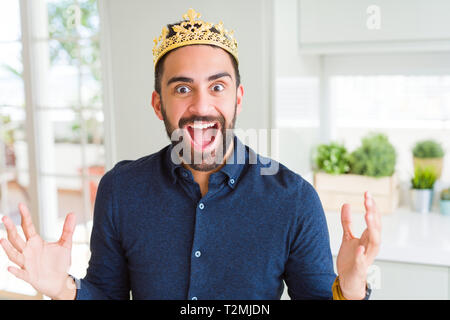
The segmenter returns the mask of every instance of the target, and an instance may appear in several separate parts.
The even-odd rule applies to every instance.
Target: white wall
[[[100,7],[106,24],[102,25],[109,42],[108,61],[103,61],[111,75],[110,88],[106,87],[106,94],[111,93],[112,101],[113,135],[112,139],[115,149],[114,162],[124,159],[134,159],[157,151],[169,143],[163,124],[156,116],[151,106],[151,98],[154,82],[152,51],[154,38],[160,35],[162,27],[169,23],[179,21],[184,13],[191,7],[202,14],[202,20],[214,22],[223,21],[226,28],[234,30],[238,41],[241,79],[245,89],[243,109],[236,123],[236,128],[270,128],[271,93],[270,76],[272,67],[270,46],[272,27],[272,0],[230,0],[226,2],[199,0],[189,2],[178,0],[155,1],[143,0],[115,0],[113,1],[104,1]]]
[[[275,38],[274,40],[276,49],[275,53],[276,73],[276,77],[303,76],[318,76],[320,71],[320,62],[318,57],[313,55],[300,55],[299,48],[299,30],[298,19],[299,9],[298,0],[274,0],[274,16]]]
[[[320,57],[311,55],[300,55],[298,37],[298,15],[299,11],[298,4],[298,0],[284,0],[282,1],[275,1],[274,15],[275,35],[275,63],[276,77],[280,78],[299,77],[311,77],[319,79],[321,70]],[[310,162],[310,155],[312,146],[317,144],[320,138],[319,128],[293,128],[284,127],[279,129],[278,153],[279,152],[278,160],[289,168],[300,174],[309,180]]]
[[[447,15],[450,10],[450,2],[446,0],[374,0],[298,0],[300,4],[300,41],[303,52],[332,53],[365,52],[369,53],[390,51],[395,52],[423,51],[428,49],[430,51],[450,51],[450,22]]]

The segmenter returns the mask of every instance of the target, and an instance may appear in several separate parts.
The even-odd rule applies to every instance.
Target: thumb
[[[66,216],[63,228],[62,234],[58,242],[60,245],[68,249],[71,249],[72,245],[72,238],[76,223],[76,217],[74,213],[70,213]]]

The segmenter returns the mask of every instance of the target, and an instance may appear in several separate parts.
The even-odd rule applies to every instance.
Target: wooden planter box
[[[388,214],[393,212],[398,207],[399,199],[399,186],[398,179],[396,174],[390,177],[385,177],[377,178],[352,174],[333,175],[317,171],[314,175],[314,186],[320,198],[325,211],[336,211],[340,213],[343,204],[347,203],[351,205],[351,212],[356,212],[365,213],[364,198],[364,192],[368,191],[372,194],[379,212],[383,214]]]

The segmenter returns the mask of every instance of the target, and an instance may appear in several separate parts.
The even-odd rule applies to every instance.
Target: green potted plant
[[[448,188],[443,190],[442,189],[440,196],[440,212],[445,215],[450,215],[450,188]]]
[[[412,188],[411,189],[412,209],[417,212],[426,213],[430,211],[431,209],[433,197],[433,190],[434,184],[437,179],[437,174],[436,170],[434,166],[419,166],[415,168],[414,175],[411,181]]]
[[[436,169],[437,176],[438,180],[441,176],[442,171],[443,159],[445,153],[440,143],[432,139],[428,139],[416,143],[412,151],[413,155],[413,159],[414,169],[418,167],[424,167],[431,166]]]
[[[375,197],[379,211],[384,214],[393,212],[398,205],[399,195],[399,186],[397,177],[395,173],[396,151],[385,135],[378,133],[370,133],[362,139],[362,145],[352,153],[347,153],[346,149],[342,144],[332,143],[328,145],[319,145],[316,151],[314,177],[314,185],[321,199],[322,204],[325,210],[339,211],[343,203],[349,203],[355,212],[365,212],[364,201],[364,192],[368,191]]]
[[[316,167],[315,169],[331,174],[342,174],[346,173],[350,170],[349,161],[349,155],[344,145],[337,142],[332,142],[329,144],[322,144],[317,147],[315,157],[314,155],[314,160]]]
[[[391,176],[394,174],[396,162],[396,153],[395,149],[389,141],[386,135],[379,133],[371,133],[362,139],[362,145],[350,154],[350,159],[351,173],[374,177],[384,177]]]

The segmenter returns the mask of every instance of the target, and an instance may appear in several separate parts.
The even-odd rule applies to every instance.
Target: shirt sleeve
[[[114,217],[114,192],[113,187],[114,169],[104,175],[99,184],[96,197],[93,220],[93,225],[90,242],[91,255],[87,271],[86,276],[77,283],[77,291],[76,300],[82,300],[93,299],[97,300],[112,299],[130,299],[130,289],[127,266],[125,256],[118,236],[117,227]]]
[[[333,267],[333,263],[329,240],[328,229],[322,205],[320,200],[316,191],[310,183],[302,179],[298,187],[299,195],[295,210],[295,214],[296,220],[290,231],[290,244],[289,255],[285,267],[284,279],[287,285],[289,297],[294,300],[301,299],[333,299],[332,286],[336,278]]]

